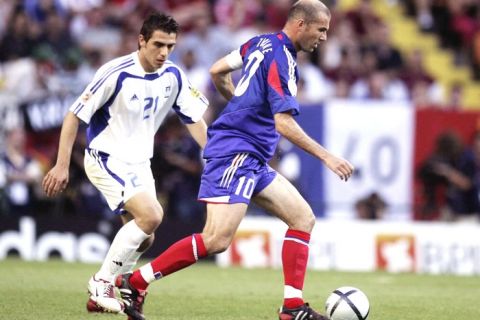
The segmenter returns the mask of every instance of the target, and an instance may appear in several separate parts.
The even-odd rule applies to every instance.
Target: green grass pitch
[[[281,270],[263,269],[219,268],[210,263],[201,263],[158,281],[152,285],[146,301],[145,312],[147,319],[196,319],[200,320],[231,319],[277,319],[276,310],[281,303],[283,288]],[[480,277],[437,276],[406,274],[319,272],[310,270],[307,276],[304,295],[314,308],[323,311],[325,301],[331,290],[344,285],[356,286],[364,291],[370,299],[371,307],[369,320],[457,320],[480,319]],[[90,276],[99,266],[93,265],[60,262],[55,260],[43,263],[26,262],[10,258],[0,262],[0,319],[12,319],[17,320],[30,319],[39,320],[66,319],[70,320],[83,319],[101,320],[106,319],[126,319],[125,316],[106,314],[88,314],[84,308],[87,299],[86,284]]]

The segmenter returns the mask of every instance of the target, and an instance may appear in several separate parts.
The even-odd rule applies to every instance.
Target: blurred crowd
[[[455,62],[461,64],[471,65],[475,78],[480,81],[480,2],[477,0],[401,0],[405,7],[407,14],[416,20],[418,25],[422,31],[436,34],[440,40],[441,47],[453,50]]]
[[[209,79],[208,69],[215,60],[236,48],[253,35],[282,29],[292,0],[162,0],[0,0],[0,152],[0,212],[7,214],[24,214],[45,212],[58,214],[86,212],[96,216],[109,217],[108,208],[94,187],[89,184],[83,171],[83,149],[86,139],[80,133],[72,158],[70,186],[63,196],[52,200],[42,195],[40,184],[43,174],[55,161],[59,132],[63,117],[70,104],[83,90],[99,67],[108,60],[136,50],[139,29],[145,16],[153,9],[173,14],[183,29],[171,59],[185,70],[192,84],[205,93],[211,103],[206,121],[211,122],[225,105],[225,101],[215,90]],[[422,51],[417,50],[405,55],[391,43],[389,25],[376,15],[369,0],[359,0],[356,6],[346,11],[338,11],[334,0],[325,2],[333,12],[328,41],[313,54],[299,54],[298,63],[300,73],[298,99],[302,105],[316,105],[331,98],[407,100],[418,106],[450,106],[437,82],[424,68]],[[177,119],[173,117],[161,128],[156,140],[153,170],[156,176],[158,196],[171,216],[186,219],[203,212],[203,206],[195,201],[202,165],[200,152]],[[438,33],[446,46],[455,49],[460,63],[471,63],[478,70],[480,58],[480,14],[478,0],[401,0],[425,31]]]

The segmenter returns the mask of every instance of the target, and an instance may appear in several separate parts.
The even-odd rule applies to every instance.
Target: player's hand
[[[326,166],[338,176],[339,176],[341,180],[347,181],[352,175],[354,171],[354,169],[353,165],[343,158],[332,155],[330,155],[325,161]]]
[[[42,183],[42,187],[44,191],[48,197],[52,197],[64,191],[68,183],[69,179],[69,173],[68,168],[64,168],[56,165],[48,172],[44,178]]]

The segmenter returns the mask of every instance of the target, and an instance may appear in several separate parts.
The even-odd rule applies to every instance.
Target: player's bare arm
[[[346,160],[332,154],[322,146],[305,133],[303,129],[298,124],[290,113],[278,113],[274,115],[276,129],[281,135],[302,149],[323,161],[328,168],[343,180],[347,181],[353,173],[354,167]]]
[[[205,146],[207,141],[207,126],[203,118],[197,122],[190,124],[186,124],[186,126],[189,132],[193,138],[199,145],[203,150]]]
[[[76,137],[79,125],[80,119],[71,112],[68,112],[64,119],[61,131],[57,160],[55,165],[46,175],[43,180],[42,185],[43,189],[47,196],[52,197],[63,191],[68,183],[69,179],[69,168],[72,150]]]
[[[229,101],[234,96],[235,86],[232,79],[231,72],[241,67],[241,56],[240,59],[240,63],[236,62],[234,63],[237,64],[232,66],[231,58],[232,54],[231,54],[216,61],[212,66],[209,71],[213,82],[217,90],[221,93],[223,97]]]

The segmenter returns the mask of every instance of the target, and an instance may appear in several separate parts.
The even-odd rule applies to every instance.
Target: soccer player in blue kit
[[[134,320],[144,320],[142,307],[148,285],[154,281],[195,263],[198,259],[227,250],[251,200],[285,222],[288,226],[282,248],[282,258],[284,278],[284,300],[278,314],[280,320],[301,319],[328,319],[315,311],[303,299],[302,293],[308,257],[310,235],[315,223],[315,217],[310,206],[290,182],[266,164],[273,157],[280,135],[319,159],[345,182],[352,175],[354,168],[349,162],[332,154],[307,135],[292,117],[300,112],[296,97],[298,74],[295,58],[298,51],[312,52],[321,42],[326,40],[331,16],[328,8],[319,0],[299,0],[290,9],[286,24],[281,32],[256,36],[228,55],[215,63],[210,70],[214,83],[221,94],[230,101],[220,117],[208,128],[208,140],[204,152],[206,163],[202,177],[198,199],[207,203],[207,221],[202,233],[192,235],[177,242],[152,261],[130,274],[119,276],[116,284],[130,299],[125,300],[125,312]],[[235,88],[232,81],[231,72],[242,67],[242,76]]]

